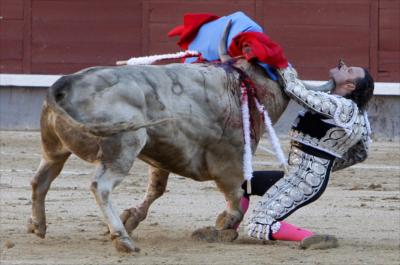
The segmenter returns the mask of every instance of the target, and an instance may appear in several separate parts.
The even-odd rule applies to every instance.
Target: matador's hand
[[[281,85],[285,88],[290,84],[296,83],[297,80],[298,82],[298,76],[297,72],[293,67],[289,66],[287,67],[282,69],[278,69],[277,72],[278,72]]]

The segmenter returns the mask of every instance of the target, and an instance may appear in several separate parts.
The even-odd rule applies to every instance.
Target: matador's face
[[[363,78],[365,74],[363,68],[353,66],[349,67],[340,59],[338,66],[334,68],[332,68],[329,72],[330,77],[335,81],[336,86],[332,93],[343,96],[350,94],[355,88],[355,80],[359,78]]]

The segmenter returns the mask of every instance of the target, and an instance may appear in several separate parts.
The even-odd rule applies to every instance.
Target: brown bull
[[[287,106],[288,100],[277,83],[267,78],[261,68],[242,59],[233,62],[216,64],[173,64],[162,66],[132,66],[91,68],[60,78],[50,89],[42,108],[41,121],[42,159],[39,167],[31,182],[32,188],[32,213],[28,226],[29,231],[43,238],[46,232],[45,205],[45,198],[52,182],[59,174],[71,153],[96,166],[91,189],[108,225],[112,240],[118,250],[128,252],[136,250],[129,233],[146,217],[150,205],[164,193],[170,172],[199,181],[214,180],[230,205],[217,219],[216,229],[230,229],[244,217],[238,204],[242,193],[241,186],[242,181],[243,137],[240,105],[240,76],[236,68],[241,69],[254,83],[259,100],[266,106],[273,122],[276,122]],[[121,182],[130,169],[136,157],[149,164],[149,182],[147,191],[141,204],[124,211],[120,218],[111,203],[110,196],[113,188]],[[259,115],[253,110],[252,146],[254,151],[263,131],[263,124]]]

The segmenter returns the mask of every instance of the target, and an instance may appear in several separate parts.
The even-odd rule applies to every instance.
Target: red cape
[[[198,32],[202,25],[211,21],[218,19],[219,17],[215,15],[211,14],[195,14],[189,13],[184,15],[184,24],[176,27],[171,30],[168,34],[169,38],[170,37],[179,35],[179,40],[177,43],[182,49],[187,50],[190,43],[196,36]]]
[[[259,61],[267,64],[274,67],[279,68],[286,68],[288,65],[288,61],[285,56],[281,47],[276,43],[270,40],[268,36],[263,33],[259,32],[244,32],[237,35],[232,41],[229,47],[228,52],[231,56],[240,56],[242,55],[249,61],[255,58]]]

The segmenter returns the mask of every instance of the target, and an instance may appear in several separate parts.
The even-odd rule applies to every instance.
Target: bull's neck
[[[236,66],[235,68],[239,73],[242,79],[250,79],[257,98],[265,107],[273,123],[275,123],[285,110],[289,102],[289,98],[283,91],[277,82],[272,80],[267,77],[263,69],[257,66],[251,65],[246,69],[242,69]]]

